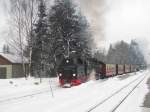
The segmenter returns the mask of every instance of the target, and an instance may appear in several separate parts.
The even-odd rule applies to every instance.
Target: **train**
[[[141,65],[131,64],[107,64],[101,61],[96,60],[95,58],[91,58],[84,60],[80,58],[64,58],[61,62],[58,68],[57,69],[57,73],[59,78],[59,82],[60,86],[64,87],[68,87],[80,85],[80,84],[85,82],[89,80],[90,80],[90,78],[96,79],[96,80],[110,77],[118,75],[120,75],[128,73],[135,72],[141,69]]]

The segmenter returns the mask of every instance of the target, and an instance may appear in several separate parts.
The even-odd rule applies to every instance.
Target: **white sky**
[[[150,35],[150,1],[148,0],[113,0],[111,7],[106,16],[107,19],[106,24],[106,34],[107,40],[111,41],[109,42],[114,42],[114,41],[122,39],[126,41],[128,41],[132,39],[133,38],[144,38],[149,40],[150,41],[149,37]]]
[[[5,7],[5,3],[7,0],[0,0],[0,48],[2,47],[5,41],[5,39],[4,39],[6,35],[6,32],[5,32],[7,28],[7,14],[6,14],[6,9],[5,8],[7,8]],[[4,8],[5,7],[5,8]]]
[[[84,13],[91,24],[96,33],[95,33],[94,37],[98,46],[103,46],[108,48],[109,44],[117,41],[122,40],[129,42],[132,40],[130,39],[137,39],[141,41],[146,41],[146,43],[150,42],[149,35],[150,37],[150,30],[149,32],[150,26],[150,0],[81,0],[76,0],[81,4],[81,8]],[[102,1],[106,2],[107,5],[103,5],[104,7],[101,8],[102,5],[100,5],[104,2],[100,2]],[[103,9],[105,13],[103,13],[102,15]],[[101,29],[102,29],[102,31],[98,30]]]
[[[100,0],[76,0],[80,3],[83,10],[85,14],[89,20],[95,31],[95,35],[96,41],[99,46],[108,46],[109,43],[112,43],[120,40],[124,40],[128,42],[132,39],[137,39],[142,42],[140,43],[144,43],[146,44],[142,44],[144,48],[145,45],[147,49],[145,50],[146,52],[148,48],[150,48],[148,45],[150,42],[150,37],[149,39],[150,33],[150,0],[107,0],[108,5],[107,5],[105,13],[105,15],[101,20],[101,11],[105,7],[101,8],[100,7]],[[7,0],[0,0],[0,41],[2,42],[4,36],[4,31],[6,27],[7,21],[4,6],[3,2]],[[101,31],[98,30],[103,26],[104,29]],[[100,41],[102,41],[101,44],[100,43],[99,45]]]

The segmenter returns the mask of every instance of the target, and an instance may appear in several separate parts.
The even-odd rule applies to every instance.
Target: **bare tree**
[[[22,59],[22,63],[24,75],[26,77],[28,76],[25,73],[24,55],[24,50],[28,45],[28,49],[29,67],[29,76],[30,74],[31,63],[32,47],[33,35],[32,31],[34,22],[35,22],[36,16],[37,7],[36,7],[38,2],[36,1],[38,0],[10,0],[10,5],[11,7],[9,12],[10,18],[9,22],[10,22],[11,31],[14,35],[14,38],[13,38],[8,42],[11,46],[12,47],[19,53]]]

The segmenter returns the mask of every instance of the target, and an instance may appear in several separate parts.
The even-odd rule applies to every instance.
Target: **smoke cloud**
[[[101,47],[104,40],[105,40],[104,35],[104,28],[105,24],[104,17],[105,10],[106,8],[104,0],[77,0],[76,2],[78,3],[80,7],[83,14],[84,15],[85,15],[90,25],[90,31],[92,31],[92,36],[94,40],[94,41],[96,44],[96,46],[92,46],[96,48],[97,47]]]

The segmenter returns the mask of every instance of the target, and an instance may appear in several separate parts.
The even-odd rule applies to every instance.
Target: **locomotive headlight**
[[[62,76],[62,73],[59,73],[59,76]]]
[[[76,75],[77,74],[73,74],[74,78]]]
[[[69,63],[69,60],[66,60],[66,63]]]

